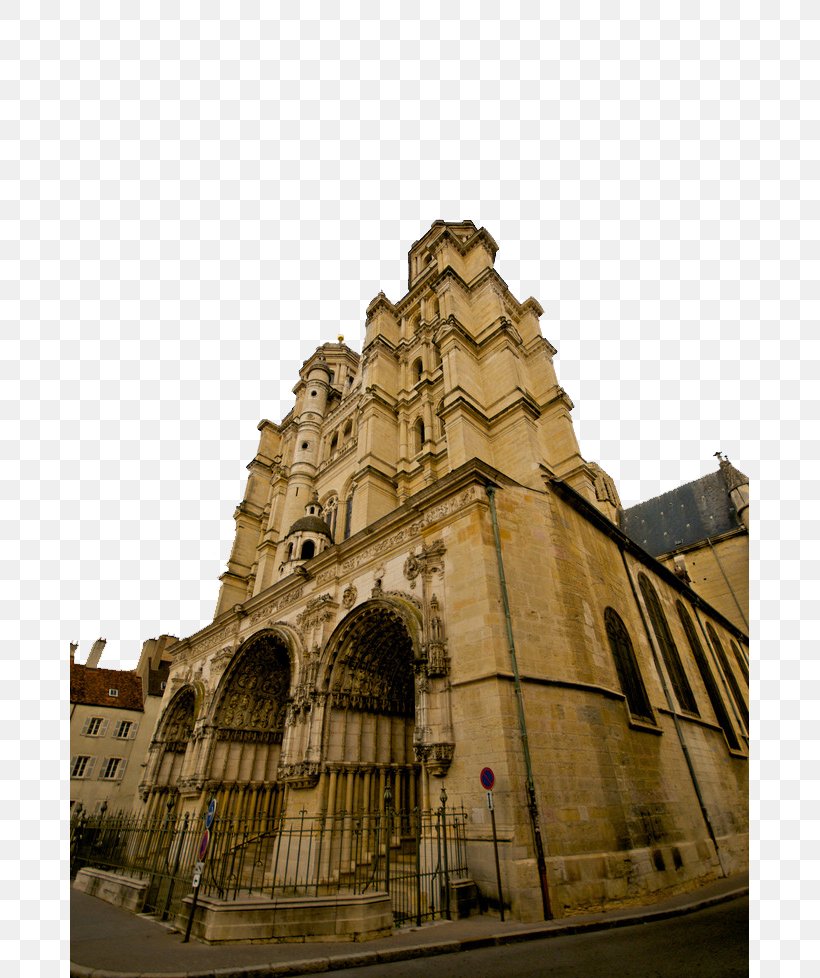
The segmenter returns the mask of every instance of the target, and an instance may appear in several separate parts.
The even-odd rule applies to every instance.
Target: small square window
[[[118,689],[114,688],[109,688],[108,693],[109,697],[118,697]]]

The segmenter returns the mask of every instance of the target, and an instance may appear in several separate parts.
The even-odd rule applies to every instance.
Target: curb
[[[679,907],[651,910],[643,908],[633,913],[613,918],[533,926],[527,930],[402,947],[305,959],[287,962],[179,972],[115,972],[88,967],[70,962],[70,978],[286,978],[292,976],[319,974],[330,971],[356,967],[366,967],[417,958],[424,958],[496,946],[500,946],[631,926],[641,923],[650,923],[695,912],[748,895],[748,885],[729,892],[712,896]]]

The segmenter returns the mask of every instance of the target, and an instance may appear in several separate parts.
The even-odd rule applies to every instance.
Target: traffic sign
[[[480,773],[480,780],[483,788],[488,791],[492,791],[495,781],[494,772],[488,767],[484,767]]]
[[[205,828],[210,829],[214,820],[216,808],[216,801],[213,797],[209,803],[205,818]]]
[[[195,864],[193,877],[192,882],[192,888],[196,889],[200,885],[201,879],[201,875],[204,869],[204,864],[201,860]]]
[[[199,860],[204,860],[209,845],[210,833],[207,828],[203,831],[203,835],[199,846],[198,855]]]

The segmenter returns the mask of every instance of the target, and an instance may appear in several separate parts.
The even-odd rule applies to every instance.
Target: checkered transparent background
[[[9,2],[0,10],[0,278],[5,664],[2,686],[6,790],[2,929],[4,974],[55,975],[68,959],[66,858],[68,642],[80,641],[80,661],[99,634],[109,639],[102,665],[131,668],[146,637],[197,630],[212,614],[259,419],[284,415],[301,360],[339,332],[360,349],[366,304],[381,288],[394,300],[406,291],[406,252],[435,219],[471,219],[500,243],[497,267],[519,299],[534,294],[544,306],[543,332],[559,348],[558,376],[572,398],[582,451],[614,475],[627,506],[714,469],[717,449],[750,475],[755,503],[755,714],[752,971],[760,975],[809,975],[818,956],[820,792],[817,787],[816,646],[807,635],[816,614],[818,520],[799,503],[818,499],[818,341],[807,325],[817,319],[817,181],[818,7],[811,3],[699,3],[546,4],[513,1],[406,5],[386,3],[279,4]]]

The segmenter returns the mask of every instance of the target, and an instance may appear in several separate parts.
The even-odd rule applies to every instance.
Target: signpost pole
[[[495,781],[494,772],[488,766],[480,771],[480,781],[487,794],[487,802],[491,817],[492,833],[496,873],[500,919],[504,923],[504,907],[502,891],[496,824],[494,811],[493,792]]]
[[[182,943],[189,942],[195,912],[197,904],[202,872],[204,867],[204,862],[210,842],[210,830],[214,820],[216,808],[216,800],[212,797],[204,818],[205,827],[198,851],[198,861],[195,867],[192,885],[194,893],[189,916],[186,927],[186,931]]]
[[[501,923],[505,920],[499,857],[497,835],[492,791],[487,791],[488,806],[490,810],[495,864],[497,882],[498,898]]]

